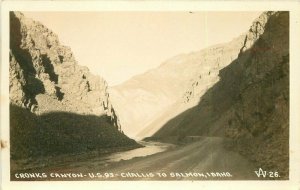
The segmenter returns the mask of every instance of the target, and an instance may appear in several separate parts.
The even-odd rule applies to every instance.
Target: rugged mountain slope
[[[162,127],[164,117],[158,121],[159,125],[154,126],[150,123],[156,122],[154,120],[162,115],[168,110],[172,109],[177,106],[178,99],[181,103],[184,93],[191,83],[199,78],[203,80],[201,87],[204,93],[207,89],[218,81],[218,71],[228,65],[233,60],[236,58],[244,41],[244,34],[228,43],[213,46],[198,52],[187,54],[178,55],[166,61],[157,68],[151,70],[143,74],[136,76],[122,84],[114,87],[110,90],[112,101],[118,112],[123,129],[126,134],[135,137],[144,137],[152,134],[157,130],[157,127]],[[171,116],[167,118],[172,118]]]
[[[191,79],[187,82],[189,83],[181,89],[181,96],[177,100],[177,101],[170,106],[161,114],[157,117],[144,128],[138,135],[142,137],[150,137],[156,132],[164,125],[173,118],[182,113],[195,106],[199,104],[200,99],[207,91],[209,89],[217,83],[220,79],[219,73],[221,69],[230,64],[237,58],[240,53],[244,48],[249,47],[258,39],[258,36],[252,35],[252,32],[248,32],[236,39],[232,40],[232,42],[223,45],[223,48],[219,47],[215,47],[203,50],[201,52],[207,52],[206,54],[202,54],[204,62],[199,62],[197,67],[192,68],[194,73],[197,73],[197,75],[190,75]],[[266,14],[262,14],[254,23],[258,22],[265,26],[267,19]],[[201,118],[202,122],[205,123],[206,118]],[[251,30],[257,30],[253,25]],[[193,127],[194,123],[190,122],[192,129]],[[187,69],[189,68],[189,64],[186,64]],[[211,59],[207,59],[206,56],[211,57]],[[180,135],[182,133],[177,131]],[[180,74],[178,71],[178,77]],[[213,131],[213,128],[209,129]],[[179,124],[176,119],[177,124]],[[220,132],[219,130],[216,131]]]
[[[196,88],[190,88],[195,90],[188,92],[184,100],[191,100],[195,98],[200,101],[198,105],[178,115],[166,123],[159,131],[154,134],[155,138],[167,139],[173,136],[173,139],[181,140],[188,136],[220,136],[229,137],[235,140],[231,147],[237,150],[248,157],[256,163],[258,167],[279,172],[283,178],[288,178],[289,136],[289,12],[266,12],[261,15],[253,24],[245,38],[243,46],[241,46],[238,58],[219,72],[220,80],[201,97],[202,91]],[[200,78],[191,85],[194,87],[201,82]]]
[[[64,153],[74,153],[89,150],[95,150],[107,147],[122,147],[130,146],[134,147],[138,145],[122,133],[120,124],[110,101],[105,80],[100,77],[92,75],[87,68],[78,65],[70,49],[60,44],[56,35],[41,24],[25,17],[21,12],[11,12],[10,17],[10,66],[9,70],[10,78],[10,97],[11,107],[10,114],[11,124],[10,128],[11,132],[11,152],[12,158],[19,158],[43,155],[50,155]]]

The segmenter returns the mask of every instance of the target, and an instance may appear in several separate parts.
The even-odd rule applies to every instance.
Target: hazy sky
[[[39,21],[51,29],[54,33],[58,34],[60,42],[71,47],[76,59],[80,65],[84,65],[89,67],[91,72],[103,76],[107,81],[110,86],[118,84],[125,81],[133,76],[144,72],[159,65],[164,61],[178,54],[201,50],[201,49],[212,45],[229,41],[248,30],[253,20],[259,16],[260,12],[195,12],[191,13],[187,12],[24,12],[25,15]]]

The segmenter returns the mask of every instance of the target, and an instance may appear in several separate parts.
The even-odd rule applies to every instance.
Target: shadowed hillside
[[[154,134],[153,138],[164,139],[173,139],[180,141],[189,136],[220,136],[232,138],[236,142],[229,146],[245,155],[257,164],[257,167],[278,171],[286,178],[288,177],[289,155],[289,12],[266,12],[262,18],[267,18],[264,26],[259,22],[254,22],[245,39],[244,45],[241,49],[238,58],[219,72],[220,80],[201,97],[198,105],[178,115],[169,121],[158,131]],[[249,37],[257,36],[258,39],[252,46]]]
[[[23,108],[12,105],[10,107],[10,129],[11,151],[11,158],[14,160],[47,156],[53,156],[63,154],[89,152],[89,151],[98,150],[103,153],[108,152],[113,152],[115,147],[133,148],[137,145],[134,140],[130,140],[123,134],[113,127],[109,117],[105,115],[104,116],[86,115],[81,115],[73,113],[63,112],[52,112],[38,116]]]

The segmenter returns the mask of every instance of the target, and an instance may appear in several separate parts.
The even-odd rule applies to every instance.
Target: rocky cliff
[[[158,67],[140,75],[136,76],[122,84],[114,87],[110,89],[112,100],[118,111],[124,131],[131,136],[142,138],[146,136],[150,136],[162,126],[169,119],[192,106],[198,103],[198,101],[192,103],[189,99],[192,94],[186,90],[190,88],[190,84],[201,79],[200,83],[196,83],[202,94],[219,80],[218,74],[219,70],[223,68],[237,58],[240,48],[243,44],[244,40],[244,34],[229,42],[224,44],[219,44],[193,53],[178,55],[167,60]],[[183,102],[188,102],[190,103],[179,105]]]
[[[107,89],[107,83],[103,78],[93,75],[89,72],[88,68],[78,65],[70,48],[60,44],[57,35],[40,23],[27,18],[21,12],[10,12],[10,66],[9,70],[10,78],[9,83],[10,91],[11,113],[11,133],[12,155],[22,156],[19,152],[19,145],[37,155],[39,150],[35,149],[34,145],[26,147],[26,142],[21,141],[33,141],[29,138],[41,138],[41,142],[36,142],[36,145],[45,143],[48,150],[43,153],[51,154],[50,150],[57,149],[50,144],[60,144],[63,142],[72,145],[73,142],[73,148],[66,148],[70,152],[77,152],[81,148],[76,148],[76,145],[87,146],[93,145],[88,149],[94,149],[112,146],[119,146],[136,145],[134,141],[128,138],[123,134],[119,120],[111,103]],[[43,142],[49,134],[61,135],[64,139],[54,138],[47,143]],[[22,122],[25,116],[31,118],[32,121]],[[43,136],[39,137],[33,136],[38,134]],[[39,149],[42,155],[43,149]],[[62,146],[60,151],[64,152]],[[85,132],[85,130],[90,130],[90,132]],[[84,122],[77,118],[81,118]],[[80,127],[78,123],[82,124]]]
[[[112,123],[120,130],[120,124],[109,99],[109,95],[107,91],[107,83],[103,78],[93,75],[89,72],[88,68],[78,65],[69,47],[64,46],[59,43],[58,38],[53,32],[39,23],[26,18],[19,12],[11,14],[11,31],[10,74],[10,99],[12,103],[29,109],[33,112],[40,114],[47,112],[58,111],[67,111],[82,114],[93,114],[98,115],[105,114],[111,117]]]
[[[282,178],[288,178],[289,154],[289,12],[265,12],[257,19],[253,23],[245,37],[237,58],[224,68],[219,71],[220,80],[204,93],[197,85],[201,84],[201,78],[196,79],[191,85],[189,90],[185,93],[183,102],[188,102],[194,99],[200,103],[173,118],[166,123],[159,131],[153,135],[157,138],[169,138],[172,136],[179,141],[189,136],[218,136],[227,137],[233,139],[233,143],[228,146],[246,156],[255,163],[257,167],[280,172]]]

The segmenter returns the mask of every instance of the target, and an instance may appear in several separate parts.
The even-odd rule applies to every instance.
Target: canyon
[[[62,170],[71,172],[83,170],[87,167],[102,171],[109,169],[116,172],[154,172],[169,171],[188,172],[202,170],[216,171],[225,170],[232,172],[235,179],[257,179],[253,170],[261,167],[271,171],[280,171],[281,179],[288,179],[289,175],[289,12],[282,11],[276,12],[264,12],[249,26],[249,30],[227,43],[219,44],[194,52],[178,55],[167,60],[158,67],[136,76],[119,85],[110,87],[102,77],[91,74],[88,68],[78,64],[70,48],[60,44],[57,35],[40,23],[24,17],[21,12],[12,12],[10,16],[10,82],[10,125],[12,170],[19,170],[24,162],[42,157],[44,162],[36,164],[47,171],[56,172],[49,162],[55,165],[54,157],[67,161],[61,165]],[[157,142],[174,144],[168,149],[164,147],[162,152],[135,158],[129,151],[143,147],[134,140],[140,140]],[[116,163],[103,164],[103,156],[111,153],[122,155],[130,154],[130,160],[120,160]],[[72,159],[84,162],[79,166],[70,165]],[[97,167],[90,166],[94,163],[99,163]]]

